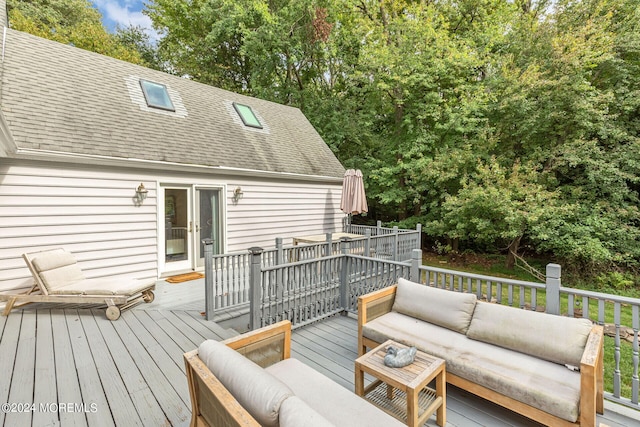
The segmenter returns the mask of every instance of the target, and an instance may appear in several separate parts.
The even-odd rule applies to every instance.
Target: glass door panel
[[[201,240],[209,238],[213,240],[213,253],[217,254],[221,253],[222,244],[221,237],[220,204],[220,189],[213,189],[197,188],[196,193],[196,239],[198,250],[197,266],[204,266],[204,245]]]
[[[165,216],[165,263],[170,270],[192,268],[190,252],[191,244],[190,240],[191,228],[189,202],[189,193],[188,189],[170,188],[164,188]]]

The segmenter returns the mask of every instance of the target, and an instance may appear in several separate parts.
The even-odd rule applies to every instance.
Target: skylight
[[[141,79],[139,80],[148,106],[151,107],[171,111],[175,111],[175,108],[169,96],[165,85]]]
[[[264,128],[250,107],[246,105],[240,104],[234,102],[233,105],[236,111],[242,120],[245,126],[247,126],[261,129]]]

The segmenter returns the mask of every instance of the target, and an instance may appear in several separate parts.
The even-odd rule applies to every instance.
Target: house
[[[251,246],[273,247],[275,237],[285,238],[336,231],[341,225],[340,197],[344,168],[299,109],[237,94],[6,28],[2,33],[0,109],[0,291],[31,286],[31,279],[20,254],[60,246],[73,253],[89,277],[117,276],[143,278],[156,278],[203,268],[203,238],[214,238],[214,251],[220,253],[245,250]]]

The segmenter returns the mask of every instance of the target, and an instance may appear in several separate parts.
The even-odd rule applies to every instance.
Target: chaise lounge
[[[7,317],[12,309],[33,302],[88,304],[94,304],[103,303],[107,305],[106,312],[107,319],[118,320],[122,311],[141,302],[151,302],[154,298],[155,280],[97,278],[91,279],[86,278],[77,263],[76,259],[62,248],[23,254],[24,259],[35,281],[33,287],[25,293],[0,295],[0,301],[7,301],[3,314]]]

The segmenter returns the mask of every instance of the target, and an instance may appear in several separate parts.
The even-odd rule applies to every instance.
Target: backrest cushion
[[[296,396],[291,396],[284,401],[280,407],[279,418],[280,427],[336,427],[316,411],[305,403],[303,400]]]
[[[279,412],[282,402],[293,394],[290,388],[255,363],[224,344],[213,340],[208,340],[200,344],[198,352],[200,358],[236,399],[262,426],[277,427],[279,423]]]
[[[391,310],[407,315],[465,334],[468,328],[473,314],[477,299],[476,295],[445,290],[419,284],[400,278],[398,282],[394,304]]]
[[[492,303],[478,302],[467,335],[470,338],[499,346],[557,363],[579,366],[592,325],[591,320],[566,317],[531,311]]]
[[[85,279],[84,275],[78,266],[74,257],[62,249],[56,249],[49,251],[44,251],[35,255],[31,262],[38,273],[40,278],[49,291],[56,288],[70,284]]]

